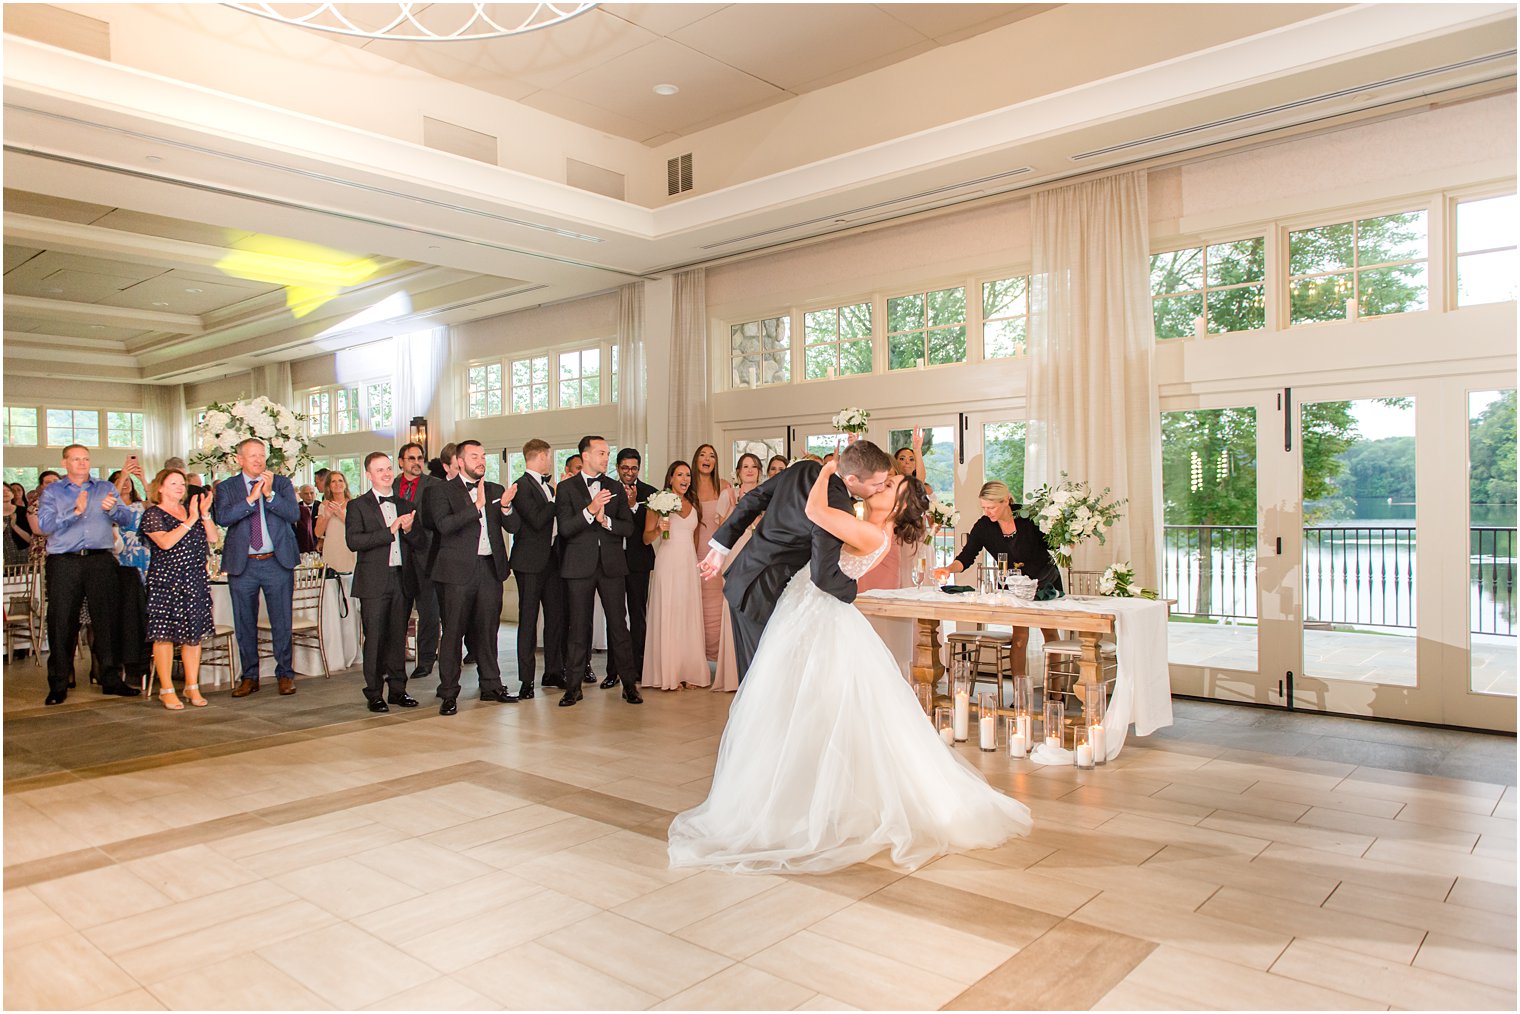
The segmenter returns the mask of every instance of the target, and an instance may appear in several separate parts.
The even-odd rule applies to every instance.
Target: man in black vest
[[[419,703],[406,692],[405,645],[410,602],[415,592],[416,565],[407,566],[422,540],[413,502],[393,493],[394,470],[389,456],[379,451],[366,455],[364,467],[372,489],[351,502],[344,533],[349,547],[356,554],[351,593],[360,600],[364,638],[363,649],[364,693],[370,712],[385,713],[390,709],[382,693],[388,689],[389,704],[411,709]]]
[[[620,485],[605,475],[609,454],[608,443],[600,436],[585,436],[578,445],[583,464],[582,473],[559,483],[556,499],[558,534],[564,548],[560,567],[566,586],[568,620],[566,674],[578,674],[586,668],[590,657],[594,608],[593,597],[599,597],[608,623],[609,651],[623,683],[623,697],[629,704],[643,703],[637,686],[640,675],[625,619],[627,565],[622,541],[634,534],[632,515]],[[581,684],[571,677],[559,705],[572,706],[581,699]]]
[[[646,635],[646,618],[650,577],[654,564],[655,548],[643,540],[648,498],[657,491],[654,487],[640,480],[641,456],[635,448],[620,449],[616,458],[616,467],[623,494],[632,513],[635,533],[624,540],[624,553],[628,569],[625,580],[629,632],[638,672],[642,673]],[[602,689],[612,688],[620,682],[615,656],[609,654],[606,677],[601,684]],[[611,644],[611,625],[609,620],[607,642]]]
[[[537,630],[540,614],[543,618],[545,667],[542,685],[546,688],[564,688],[565,615],[564,586],[560,574],[554,484],[551,480],[550,444],[538,438],[529,440],[523,447],[526,470],[516,481],[518,491],[507,519],[507,529],[513,536],[510,563],[518,588],[517,655],[521,685],[517,694],[521,700],[535,697]]]

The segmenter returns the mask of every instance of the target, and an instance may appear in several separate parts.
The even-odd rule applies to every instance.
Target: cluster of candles
[[[1028,687],[1016,684],[1014,706],[1011,712],[1000,712],[997,697],[991,694],[980,694],[977,703],[977,719],[978,747],[985,752],[995,752],[1002,741],[1012,759],[1025,759],[1037,744],[1033,735],[1033,719],[1028,706]],[[1079,769],[1090,769],[1107,761],[1106,733],[1103,724],[1105,707],[1101,689],[1088,696],[1086,723],[1074,729],[1074,762]],[[936,709],[935,722],[940,736],[948,747],[970,739],[972,713],[969,683],[954,680],[951,707]],[[1047,703],[1044,716],[1044,741],[1051,749],[1064,749],[1065,708],[1059,700]]]

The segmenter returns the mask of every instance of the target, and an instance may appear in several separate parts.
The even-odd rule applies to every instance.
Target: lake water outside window
[[[1516,389],[1469,392],[1469,571],[1470,686],[1473,691],[1515,697],[1517,689],[1516,667]]]

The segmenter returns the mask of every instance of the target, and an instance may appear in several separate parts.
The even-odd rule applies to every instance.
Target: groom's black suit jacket
[[[806,516],[806,501],[822,467],[818,462],[805,461],[792,465],[745,496],[713,537],[718,544],[731,548],[760,513],[765,515],[741,553],[731,562],[724,578],[724,596],[733,608],[762,624],[766,622],[789,581],[802,567],[811,565],[811,580],[820,589],[848,604],[856,598],[856,584],[839,569],[841,541],[812,523]],[[829,480],[829,505],[851,513],[852,501],[842,480],[836,475]]]

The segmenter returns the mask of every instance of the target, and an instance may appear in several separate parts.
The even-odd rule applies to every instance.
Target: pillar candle
[[[940,736],[946,745],[953,746],[954,738],[953,731],[949,726],[939,729]]]
[[[1010,738],[1009,749],[1010,756],[1016,758],[1024,758],[1027,754],[1027,740],[1025,736],[1020,733],[1016,733]]]
[[[1093,766],[1093,747],[1083,742],[1083,744],[1078,745],[1076,752],[1076,762],[1077,766],[1086,768]]]
[[[996,719],[993,715],[984,715],[979,719],[980,749],[984,751],[991,751],[996,749],[996,731],[995,727]]]
[[[1032,717],[1027,714],[1017,716],[1017,729],[1027,748],[1032,742]]]
[[[1106,761],[1107,756],[1105,731],[1102,725],[1094,725],[1089,730],[1089,735],[1095,756],[1100,759]]]
[[[954,703],[953,726],[954,740],[959,741],[967,740],[969,733],[969,694],[963,690],[955,694]]]
[[[1045,741],[1047,746],[1056,749],[1062,749],[1062,741],[1060,736],[1054,735],[1048,735]]]

